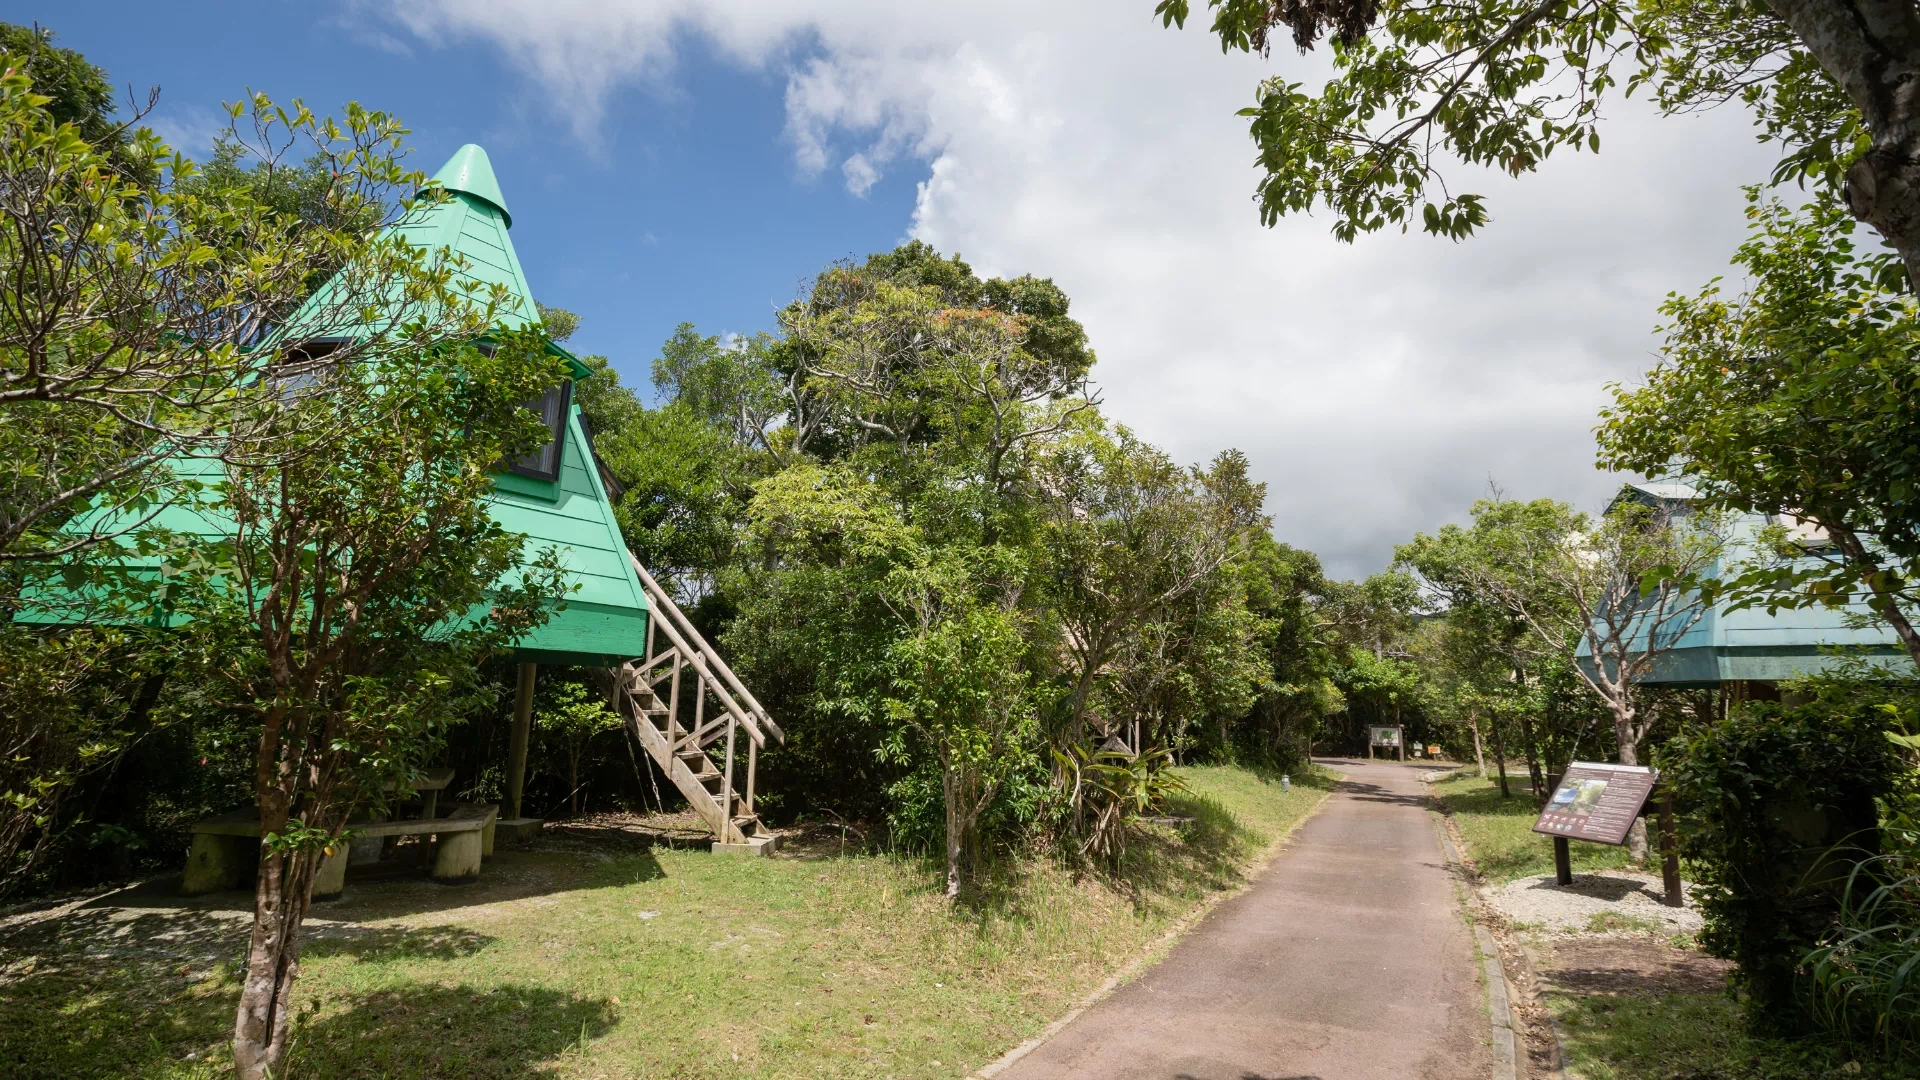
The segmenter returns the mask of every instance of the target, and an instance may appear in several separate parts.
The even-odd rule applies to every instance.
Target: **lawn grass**
[[[589,852],[570,859],[568,886],[500,903],[475,903],[428,884],[369,886],[441,900],[396,918],[360,920],[307,946],[296,995],[300,1034],[289,1067],[290,1080],[340,1078],[910,1077],[963,1075],[1031,1035],[1144,952],[1206,901],[1240,885],[1271,845],[1318,806],[1332,784],[1323,772],[1297,778],[1292,792],[1240,768],[1181,769],[1191,791],[1170,810],[1190,824],[1143,829],[1118,876],[1072,872],[1049,858],[1005,859],[973,903],[954,909],[942,899],[940,868],[922,860],[871,854],[756,859],[682,850]],[[237,993],[233,962],[245,940],[234,924],[191,911],[120,918],[68,915],[56,947],[29,954],[0,940],[0,1059],[9,1078],[140,1076],[198,1080],[227,1075],[225,1046]]]
[[[1793,1041],[1755,1037],[1746,1032],[1738,1004],[1724,993],[1678,993],[1654,995],[1552,995],[1548,996],[1566,1048],[1570,1075],[1586,1080],[1809,1080],[1821,1077],[1902,1080],[1920,1076],[1920,1067],[1906,1063],[1855,1057],[1846,1050],[1818,1040]]]
[[[1526,774],[1509,772],[1510,798],[1501,798],[1496,778],[1482,779],[1469,775],[1433,784],[1433,791],[1452,816],[1480,873],[1493,884],[1554,872],[1552,838],[1530,831],[1539,811]],[[1577,841],[1569,843],[1575,873],[1627,866],[1627,848]]]

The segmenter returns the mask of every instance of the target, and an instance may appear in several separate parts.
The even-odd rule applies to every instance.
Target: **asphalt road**
[[[1476,980],[1473,943],[1413,766],[1341,759],[1324,762],[1348,777],[1248,890],[1222,904],[1177,943],[1165,960],[1097,1004],[1002,1073],[998,1080],[1486,1080],[1492,1073],[1485,991]]]

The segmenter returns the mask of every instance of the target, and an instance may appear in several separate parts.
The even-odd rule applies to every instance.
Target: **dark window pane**
[[[549,442],[539,450],[515,460],[510,467],[513,472],[546,480],[558,479],[571,393],[571,381],[567,380],[549,390],[540,398],[524,404],[539,415],[551,435]]]

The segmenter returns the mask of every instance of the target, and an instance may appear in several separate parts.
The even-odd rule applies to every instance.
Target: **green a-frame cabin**
[[[609,697],[649,755],[716,835],[716,849],[766,852],[775,841],[753,810],[757,753],[767,738],[785,739],[778,725],[628,551],[579,409],[572,401],[572,383],[594,373],[558,344],[547,347],[567,361],[570,378],[530,405],[553,431],[549,445],[498,470],[489,508],[502,528],[525,536],[524,552],[558,548],[571,588],[563,607],[514,646],[519,675],[507,769],[507,796],[500,823],[512,835],[537,828],[540,823],[520,816],[536,669],[541,664],[606,668]],[[497,286],[504,295],[496,327],[506,332],[538,323],[538,309],[509,234],[513,220],[485,149],[469,143],[458,150],[431,178],[447,196],[418,208],[392,229],[409,243],[428,252],[446,251],[458,256],[462,273],[485,294]],[[219,537],[232,533],[232,523],[203,503],[184,500],[160,513],[154,524],[177,533]],[[342,279],[338,276],[321,285],[287,325],[313,325]],[[222,466],[216,461],[188,457],[170,463],[178,476],[216,483]],[[736,786],[736,737],[745,734],[745,788]],[[707,754],[725,740],[721,762]]]

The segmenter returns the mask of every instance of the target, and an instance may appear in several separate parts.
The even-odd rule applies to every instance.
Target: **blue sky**
[[[1263,229],[1250,199],[1258,178],[1240,109],[1270,75],[1313,85],[1327,73],[1325,54],[1224,57],[1206,33],[1162,30],[1148,0],[342,0],[145,4],[0,2],[0,18],[45,24],[123,83],[164,88],[156,126],[188,143],[209,141],[220,105],[251,86],[332,110],[349,98],[398,113],[413,127],[424,171],[467,140],[487,147],[515,215],[515,242],[539,300],[581,313],[580,350],[611,355],[628,382],[642,386],[658,345],[681,320],[710,333],[756,331],[827,262],[889,248],[908,235],[964,255],[981,273],[1054,277],[1089,330],[1107,414],[1189,463],[1237,446],[1248,453],[1280,539],[1317,551],[1333,574],[1356,577],[1385,566],[1395,544],[1463,517],[1492,482],[1514,498],[1552,497],[1597,509],[1624,479],[1595,471],[1592,430],[1610,382],[1636,380],[1657,357],[1660,299],[1722,275],[1744,229],[1740,185],[1764,180],[1773,161],[1740,108],[1662,119],[1643,100],[1607,102],[1601,154],[1559,154],[1522,180],[1448,167],[1450,185],[1487,196],[1493,224],[1464,243],[1386,232],[1339,245],[1324,219],[1294,216]]]
[[[887,176],[858,198],[830,175],[802,176],[785,141],[781,79],[720,61],[696,37],[685,40],[672,80],[622,88],[604,110],[601,139],[590,145],[528,98],[540,92],[505,66],[497,50],[478,42],[431,47],[368,31],[369,18],[319,4],[117,3],[69,0],[59,4],[7,5],[9,22],[39,22],[127,87],[161,89],[160,104],[149,123],[198,154],[221,121],[220,105],[256,88],[283,100],[301,96],[317,112],[336,112],[349,99],[396,114],[413,130],[413,167],[431,172],[460,144],[477,141],[487,149],[514,214],[513,240],[538,299],[582,315],[575,350],[611,356],[628,384],[643,387],[658,345],[684,320],[711,334],[771,329],[773,310],[794,297],[808,277],[831,260],[890,248],[905,236],[914,206],[914,176]]]

